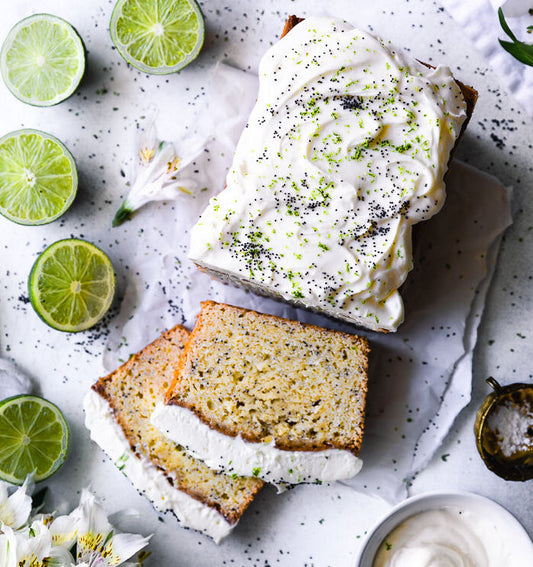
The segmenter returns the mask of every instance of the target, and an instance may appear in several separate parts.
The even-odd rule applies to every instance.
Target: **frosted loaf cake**
[[[441,208],[445,197],[444,177],[451,152],[474,105],[476,92],[456,82],[447,67],[430,68],[399,52],[389,44],[341,20],[330,18],[308,18],[297,25],[265,54],[259,66],[260,86],[256,104],[237,146],[224,191],[214,197],[191,232],[190,258],[201,268],[215,276],[373,330],[394,331],[403,320],[403,303],[398,290],[412,267],[411,226],[429,218]]]
[[[232,474],[255,476],[276,484],[331,481],[353,476],[360,470],[361,462],[357,455],[362,441],[367,384],[368,346],[366,339],[214,302],[205,302],[177,368],[175,379],[167,394],[166,405],[157,403],[151,422],[166,435],[213,468]]]
[[[178,326],[164,334],[110,375],[99,380],[85,397],[84,404],[87,426],[91,433],[91,437],[112,458],[116,465],[130,480],[137,489],[151,500],[157,510],[174,512],[182,525],[204,532],[217,542],[229,534],[263,483],[259,479],[233,477],[215,473],[204,464],[191,457],[180,447],[169,441],[150,424],[150,415],[157,400],[163,400],[165,392],[174,377],[174,369],[189,334],[184,328]]]

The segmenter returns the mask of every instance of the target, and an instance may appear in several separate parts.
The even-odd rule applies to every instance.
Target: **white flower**
[[[156,133],[154,117],[140,138],[138,150],[139,169],[137,177],[129,193],[113,219],[113,226],[117,226],[129,218],[134,211],[151,201],[176,199],[180,194],[192,195],[197,187],[197,183],[184,175],[184,169],[194,161],[205,149],[205,141],[195,144],[179,157],[172,143],[159,140]]]
[[[78,528],[77,543],[77,565],[85,565],[89,567],[109,567],[121,565],[148,544],[149,538],[134,534],[115,534],[112,526],[109,522],[105,513],[101,507],[96,504],[94,495],[84,489],[81,496],[80,505],[81,516]]]
[[[59,516],[55,518],[50,518],[49,529],[53,545],[70,549],[76,541],[81,521],[81,509],[78,507],[68,515]]]
[[[9,496],[8,490],[9,484],[0,481],[0,521],[4,526],[8,526],[16,530],[22,527],[28,520],[31,512],[32,504],[32,499],[27,493],[28,487],[32,482],[29,476],[22,486]]]
[[[10,527],[6,525],[2,525],[2,534],[0,537],[0,565],[7,567],[31,566],[32,567],[47,567],[54,564],[50,561],[51,556],[52,546],[51,537],[45,524],[41,521],[33,521],[31,525],[18,530],[14,530]]]
[[[0,565],[3,567],[17,567],[16,546],[16,541],[13,530],[8,526],[0,525],[1,532],[0,535]]]
[[[138,535],[116,532],[101,507],[96,504],[94,495],[85,489],[82,493],[79,506],[69,514],[55,517],[50,514],[40,514],[30,517],[33,502],[26,492],[31,482],[31,477],[10,496],[6,485],[0,482],[0,567],[112,567],[120,565],[133,567],[140,565],[142,558],[133,563],[124,563],[147,545],[149,539]],[[70,553],[75,544],[76,558]]]

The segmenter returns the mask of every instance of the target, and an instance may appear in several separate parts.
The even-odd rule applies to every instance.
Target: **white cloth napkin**
[[[512,0],[508,1],[494,0],[441,0],[449,14],[463,27],[465,33],[471,40],[500,78],[502,86],[511,93],[529,114],[533,116],[533,67],[521,63],[504,50],[499,43],[498,39],[509,40],[499,23],[497,12],[498,7],[502,6],[507,22],[518,39],[527,43],[533,43],[533,36],[527,33],[527,27],[533,24],[533,16],[528,15],[528,9],[533,8],[533,4],[527,0]]]
[[[23,394],[30,393],[32,389],[32,383],[29,377],[22,372],[15,364],[8,360],[0,358],[0,400],[13,396]]]
[[[395,501],[405,498],[406,480],[424,466],[435,452],[458,413],[470,400],[472,354],[501,233],[510,223],[508,193],[498,180],[456,161],[448,177],[448,199],[442,211],[428,222],[420,224],[415,232],[415,267],[402,292],[406,305],[406,321],[395,334],[367,333],[372,345],[372,365],[369,383],[368,418],[362,452],[363,471],[347,484],[357,490]],[[180,322],[192,328],[202,300],[211,299],[354,333],[356,329],[212,280],[195,268],[187,258],[189,231],[211,196],[222,189],[235,144],[245,123],[257,92],[257,77],[221,64],[215,71],[210,108],[203,113],[216,125],[215,139],[192,167],[197,171],[199,186],[209,188],[192,198],[185,196],[171,205],[155,204],[138,212],[131,221],[142,234],[131,259],[136,275],[130,282],[121,309],[108,341],[104,363],[110,371],[166,329]]]

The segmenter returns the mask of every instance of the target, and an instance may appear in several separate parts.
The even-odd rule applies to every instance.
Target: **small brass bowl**
[[[533,413],[533,384],[517,383],[502,387],[494,378],[488,378],[487,383],[495,390],[487,396],[478,410],[474,428],[477,448],[487,468],[499,476],[507,480],[520,481],[525,481],[533,478],[533,423],[530,417]],[[498,430],[497,423],[501,413],[503,420],[506,416],[513,421],[507,424],[507,432],[512,429],[511,438],[506,438],[503,424]]]

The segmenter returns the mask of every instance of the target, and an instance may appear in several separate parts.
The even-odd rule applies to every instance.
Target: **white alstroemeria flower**
[[[111,567],[121,565],[148,544],[149,538],[134,534],[119,533],[115,534],[112,526],[109,522],[105,513],[101,507],[96,504],[94,496],[89,491],[83,490],[80,501],[81,516],[78,529],[76,553],[77,565],[89,567]]]
[[[28,478],[24,485],[9,496],[7,485],[0,482],[0,512],[4,518],[0,520],[0,567],[112,567],[120,565],[124,567],[138,567],[147,554],[131,563],[124,563],[147,545],[149,539],[138,535],[116,532],[111,524],[102,508],[95,503],[95,498],[87,489],[82,492],[79,506],[69,514],[55,517],[51,514],[39,514],[30,517],[32,505],[31,497],[27,495],[28,485],[32,485],[32,479]],[[76,543],[76,558],[70,553]]]
[[[113,219],[113,226],[117,226],[129,218],[134,211],[151,201],[172,200],[183,194],[189,195],[193,194],[197,187],[197,183],[184,175],[183,170],[190,164],[205,150],[206,141],[194,145],[179,157],[172,143],[159,140],[156,133],[155,122],[152,118],[139,140],[138,155],[138,170],[137,177],[129,193]]]
[[[3,532],[0,538],[0,565],[7,567],[29,566],[34,567],[48,567],[52,565],[58,565],[51,559],[52,551],[52,541],[47,527],[43,521],[33,521],[30,526],[27,526],[19,530],[14,530],[10,527],[5,525],[1,526]]]
[[[0,480],[0,523],[16,530],[22,527],[28,521],[32,507],[32,498],[27,493],[28,487],[32,482],[29,476],[22,486],[16,489],[10,496],[8,492],[9,484]]]
[[[69,514],[56,517],[50,517],[50,522],[48,526],[52,541],[54,546],[60,546],[69,549],[73,546],[77,538],[80,526],[81,519],[82,517],[81,508],[80,506]]]
[[[4,526],[0,523],[0,565],[3,567],[17,567],[16,546],[16,541],[13,530],[8,526]]]

